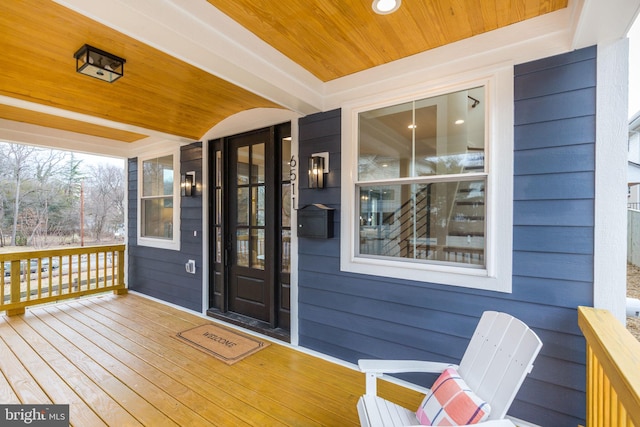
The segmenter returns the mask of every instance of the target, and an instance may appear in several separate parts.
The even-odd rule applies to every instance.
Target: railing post
[[[578,323],[586,340],[587,348],[586,396],[587,402],[586,427],[611,426],[640,426],[640,378],[637,374],[640,367],[640,342],[607,310],[584,307],[578,307]]]
[[[124,261],[124,250],[119,250],[117,253],[117,268],[118,266],[117,276],[118,286],[121,286],[121,288],[116,289],[113,291],[115,295],[120,295],[127,294],[128,290],[125,286],[124,275],[125,262]]]
[[[19,303],[21,298],[21,287],[20,289],[21,273],[20,268],[21,260],[12,260],[11,263],[11,271],[10,294],[10,303]],[[11,316],[25,313],[25,307],[15,308],[16,309],[7,310],[7,315]]]

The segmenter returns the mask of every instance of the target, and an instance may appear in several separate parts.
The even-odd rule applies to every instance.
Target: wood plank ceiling
[[[483,33],[567,7],[567,0],[402,0],[402,6],[395,12],[388,15],[378,15],[372,11],[371,0],[290,0],[286,1],[224,0],[207,0],[207,1],[323,81],[328,81]]]
[[[206,72],[49,0],[7,0],[0,3],[0,52],[0,67],[3,76],[0,80],[0,95],[129,125],[138,130],[142,128],[196,140],[223,119],[241,111],[262,107],[279,107],[275,103]],[[207,0],[214,6],[324,82],[331,80],[567,7],[567,0],[484,0],[475,2],[458,0],[403,0],[402,8],[390,15],[377,15],[371,11],[371,0],[291,0],[284,2],[265,0]],[[76,121],[23,108],[3,106],[0,110],[1,118],[94,135],[125,142],[132,142],[146,137],[139,132],[129,132],[107,126],[81,124],[81,117]],[[126,59],[125,77],[112,85],[76,73],[73,53],[86,42]]]

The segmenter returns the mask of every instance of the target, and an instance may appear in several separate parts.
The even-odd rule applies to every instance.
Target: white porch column
[[[626,215],[627,183],[628,101],[628,57],[629,43],[627,38],[598,46],[597,67],[597,89],[595,163],[594,252],[594,307],[610,310],[624,325],[626,322],[625,308],[626,302],[626,243],[627,221]]]

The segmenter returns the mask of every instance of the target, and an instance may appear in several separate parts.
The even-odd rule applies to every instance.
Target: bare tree
[[[86,176],[83,175],[82,163],[73,153],[5,143],[0,142],[0,245],[4,245],[3,228],[11,229],[12,245],[25,244],[40,247],[49,246],[50,236],[58,235],[62,244],[70,236],[74,239],[79,229],[81,213],[79,207],[81,183],[85,183],[87,223],[99,240],[106,231],[113,231],[124,222],[124,172],[122,167],[98,165],[92,164]]]
[[[68,235],[73,233],[73,226],[78,224],[77,217],[77,192],[80,161],[75,160],[73,153],[0,142],[0,230],[5,226],[11,227],[11,244],[28,244],[36,246],[47,246],[47,238],[52,232]],[[0,232],[0,242],[4,235]]]
[[[66,185],[68,181],[67,170],[69,159],[74,160],[71,153],[55,150],[41,150],[34,159],[34,180],[33,215],[31,232],[28,241],[31,246],[46,246],[50,228],[50,213],[58,212],[68,206],[64,199],[64,195],[68,192]]]
[[[33,147],[15,144],[8,144],[8,159],[10,162],[10,169],[11,179],[14,185],[14,208],[13,223],[11,235],[11,241],[13,245],[16,245],[17,232],[18,228],[18,222],[21,200],[21,189],[23,182],[28,179],[31,166],[29,161],[36,149]]]
[[[108,231],[113,232],[118,226],[124,222],[124,170],[116,166],[115,165],[98,165],[92,169],[86,189],[85,209],[93,232],[97,241],[100,241],[104,233]]]
[[[8,182],[9,174],[9,167],[7,157],[6,155],[0,155],[0,247],[5,247],[5,240],[3,228],[5,221],[5,205],[7,200],[5,194]],[[5,144],[0,144],[0,153],[4,154],[4,150]]]

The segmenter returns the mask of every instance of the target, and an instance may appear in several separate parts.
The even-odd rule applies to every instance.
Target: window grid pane
[[[486,228],[485,189],[488,176],[485,161],[485,125],[486,121],[485,86],[473,88],[362,112],[358,116],[358,179],[356,186],[359,207],[358,212],[359,227],[357,253],[360,257],[378,257],[424,263],[451,264],[475,268],[485,268]]]
[[[485,172],[484,158],[485,136],[485,87],[478,87],[452,93],[385,107],[360,113],[358,117],[358,178],[359,182],[368,181]]]
[[[155,198],[151,199],[144,199],[142,202],[142,236],[166,239],[173,239],[173,213],[172,198]]]
[[[173,155],[143,161],[143,176],[142,197],[165,196],[169,196],[173,194],[173,183],[174,179],[173,172]]]
[[[485,179],[480,180],[458,181],[433,183],[359,186],[360,209],[359,252],[360,256],[375,256],[441,263],[460,263],[472,266],[485,266]]]

